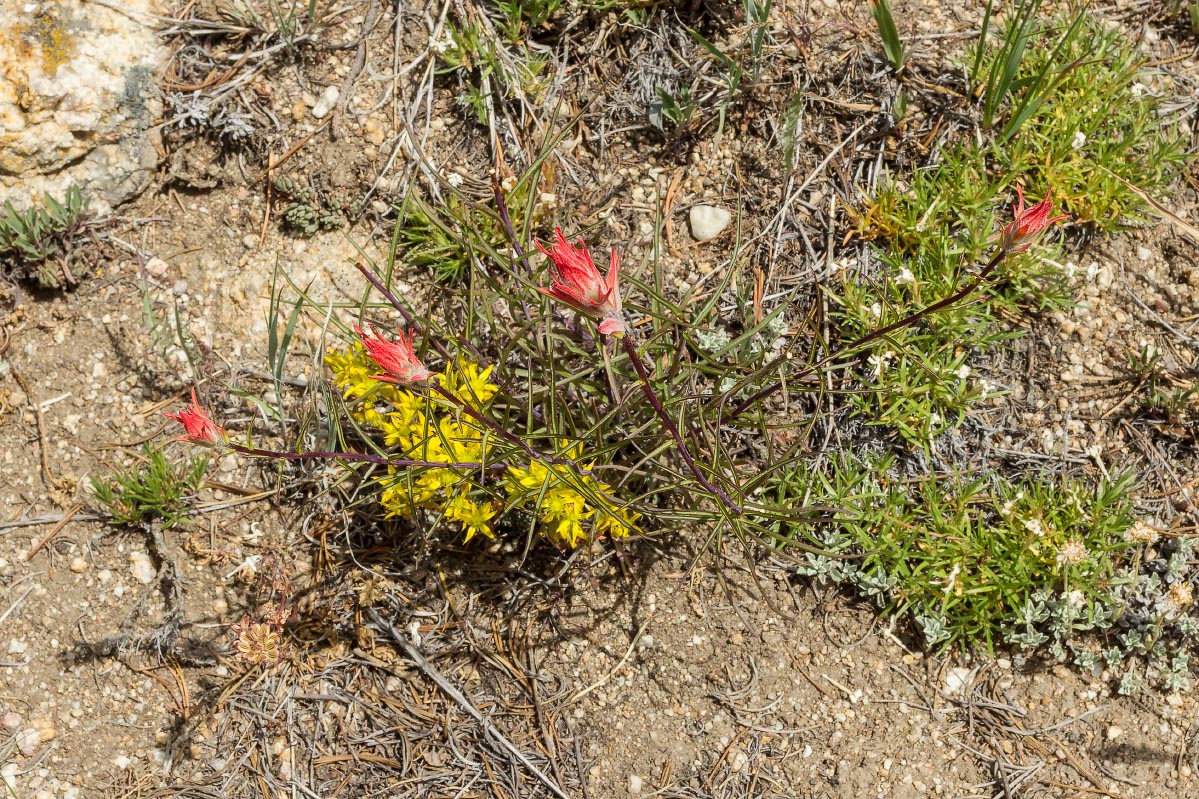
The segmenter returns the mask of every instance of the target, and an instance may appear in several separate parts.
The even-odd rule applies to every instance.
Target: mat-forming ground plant
[[[43,194],[42,205],[19,211],[7,200],[0,214],[0,274],[9,274],[21,278],[34,278],[43,287],[54,287],[73,282],[69,267],[74,242],[84,225],[87,214],[87,200],[79,188],[72,185],[60,202],[48,193]]]

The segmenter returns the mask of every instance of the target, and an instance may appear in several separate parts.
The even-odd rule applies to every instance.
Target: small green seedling
[[[189,501],[200,488],[208,461],[204,455],[194,455],[180,463],[171,463],[162,450],[147,445],[143,450],[143,463],[105,477],[94,477],[91,481],[93,492],[97,500],[111,516],[112,522],[119,525],[138,525],[154,519],[161,519],[164,529],[172,527],[181,522]]]

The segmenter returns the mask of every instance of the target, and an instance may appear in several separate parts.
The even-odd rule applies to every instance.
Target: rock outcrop
[[[81,187],[93,208],[102,212],[143,190],[160,159],[147,133],[162,111],[156,88],[156,71],[166,51],[153,29],[154,21],[146,12],[157,12],[157,0],[121,0],[120,11],[100,3],[77,0],[38,3],[27,0],[0,0],[0,204],[9,199],[19,209],[39,200],[44,192],[61,197],[72,184]]]

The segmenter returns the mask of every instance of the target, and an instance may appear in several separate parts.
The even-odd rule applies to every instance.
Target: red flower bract
[[[550,250],[535,240],[536,247],[550,259],[554,282],[550,288],[540,288],[541,292],[598,321],[600,334],[618,336],[625,334],[626,327],[623,317],[618,281],[620,257],[615,249],[611,250],[609,270],[606,279],[597,269],[588,250],[581,239],[573,247],[559,228],[555,228],[555,242]]]
[[[184,427],[186,435],[175,439],[202,445],[212,445],[224,442],[226,434],[223,428],[212,420],[199,404],[196,391],[194,386],[191,391],[191,405],[176,413],[164,413],[167,417],[178,422]]]
[[[385,374],[373,376],[378,380],[394,383],[418,383],[429,379],[433,373],[427,369],[416,355],[413,346],[413,334],[409,333],[406,339],[402,330],[394,342],[383,339],[372,325],[369,333],[356,326],[354,330],[360,337],[369,357],[382,369]]]
[[[1006,254],[1016,254],[1026,251],[1032,244],[1039,237],[1056,222],[1070,218],[1066,215],[1051,216],[1053,207],[1049,192],[1041,202],[1025,210],[1022,187],[1016,184],[1017,202],[1014,221],[1000,229],[1001,246]]]

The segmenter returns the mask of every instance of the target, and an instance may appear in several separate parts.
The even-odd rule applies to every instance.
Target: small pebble
[[[633,774],[628,776],[628,792],[631,794],[640,794],[643,787],[643,781],[640,776]]]
[[[53,740],[57,735],[57,731],[55,723],[50,719],[36,719],[31,722],[31,727],[37,731],[39,736],[39,741],[43,743]]]
[[[950,669],[946,674],[944,681],[944,688],[945,692],[952,695],[963,693],[966,688],[972,679],[973,673],[971,669],[958,667]]]
[[[158,257],[153,257],[144,264],[145,273],[153,277],[162,277],[168,270],[168,264],[162,259]]]
[[[733,773],[738,773],[744,771],[748,764],[748,755],[742,749],[735,749],[728,758],[729,768]]]
[[[385,131],[383,125],[377,120],[373,118],[368,118],[364,124],[363,136],[369,143],[377,146],[382,144],[385,139]]]
[[[70,571],[77,574],[85,572],[88,567],[88,563],[86,559],[81,556],[76,556],[71,561],[69,565]]]
[[[18,731],[14,736],[14,741],[21,754],[27,757],[31,756],[36,751],[37,747],[40,742],[40,738],[37,730],[31,727]]]
[[[154,566],[151,559],[147,553],[143,552],[134,552],[130,554],[130,570],[134,578],[143,585],[147,585],[154,581],[157,575],[157,571]]]
[[[340,89],[335,85],[331,85],[325,88],[325,89],[317,100],[312,109],[312,115],[317,119],[322,119],[328,115],[336,105],[340,96]]]
[[[1116,725],[1108,726],[1106,733],[1106,740],[1113,741],[1120,737],[1123,733],[1122,729]]]
[[[731,211],[721,207],[705,205],[697,205],[692,208],[689,215],[690,225],[693,237],[700,242],[707,241],[716,237],[727,227],[731,220]]]

